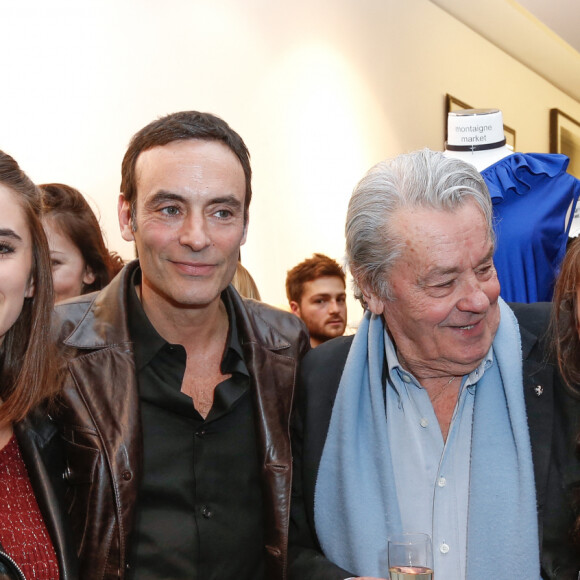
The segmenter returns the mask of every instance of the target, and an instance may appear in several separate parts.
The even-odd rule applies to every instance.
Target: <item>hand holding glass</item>
[[[390,537],[388,543],[388,550],[389,572],[391,580],[433,580],[433,571],[431,538],[428,534],[418,533],[404,533]]]

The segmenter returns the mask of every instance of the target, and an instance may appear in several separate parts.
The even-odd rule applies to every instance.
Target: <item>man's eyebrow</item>
[[[0,230],[0,237],[6,237],[14,239],[22,242],[22,238],[13,230],[9,228],[3,228],[1,229]]]
[[[431,281],[443,277],[457,273],[459,269],[455,267],[445,268],[438,268],[436,267],[429,271],[428,271],[426,275],[418,279],[418,285],[427,285]],[[481,265],[486,263],[492,260],[495,249],[493,245],[490,248],[490,249],[486,255],[479,262],[476,267],[480,267]]]
[[[146,201],[148,205],[153,206],[165,202],[170,201],[183,203],[187,203],[186,197],[180,194],[166,190],[159,190]],[[225,196],[221,196],[209,199],[206,205],[215,205],[224,204],[236,209],[243,207],[241,202],[235,195],[227,195]]]
[[[428,271],[425,275],[418,278],[418,284],[421,286],[426,285],[430,282],[439,278],[454,274],[455,274],[459,271],[458,268],[453,267],[449,268],[434,268]]]
[[[223,196],[210,199],[208,205],[213,205],[224,204],[236,209],[242,207],[242,203],[236,196],[232,195]]]
[[[310,299],[321,298],[330,298],[335,294],[322,292],[318,293],[311,296]],[[344,292],[336,294],[337,297],[341,297],[346,296],[346,292]]]
[[[495,249],[493,244],[492,244],[488,252],[480,261],[477,265],[476,267],[478,267],[488,262],[493,260],[494,251]]]
[[[170,191],[164,190],[159,190],[147,200],[147,205],[155,205],[167,201],[173,201],[184,202],[185,200],[184,196],[175,193]]]

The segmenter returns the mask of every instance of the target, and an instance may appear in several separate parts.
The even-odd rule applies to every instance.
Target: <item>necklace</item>
[[[433,404],[447,389],[452,382],[457,378],[456,376],[452,376],[451,378],[441,389],[431,400]]]

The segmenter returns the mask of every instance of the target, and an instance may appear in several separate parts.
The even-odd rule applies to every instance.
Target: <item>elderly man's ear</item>
[[[368,308],[373,314],[378,315],[382,315],[384,308],[384,301],[378,297],[375,293],[366,289],[361,288],[362,294]]]

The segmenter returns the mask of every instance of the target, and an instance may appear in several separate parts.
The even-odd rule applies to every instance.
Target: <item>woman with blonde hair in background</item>
[[[249,298],[261,301],[261,297],[255,281],[247,269],[238,261],[235,274],[232,280],[232,284],[234,287],[242,297]]]

